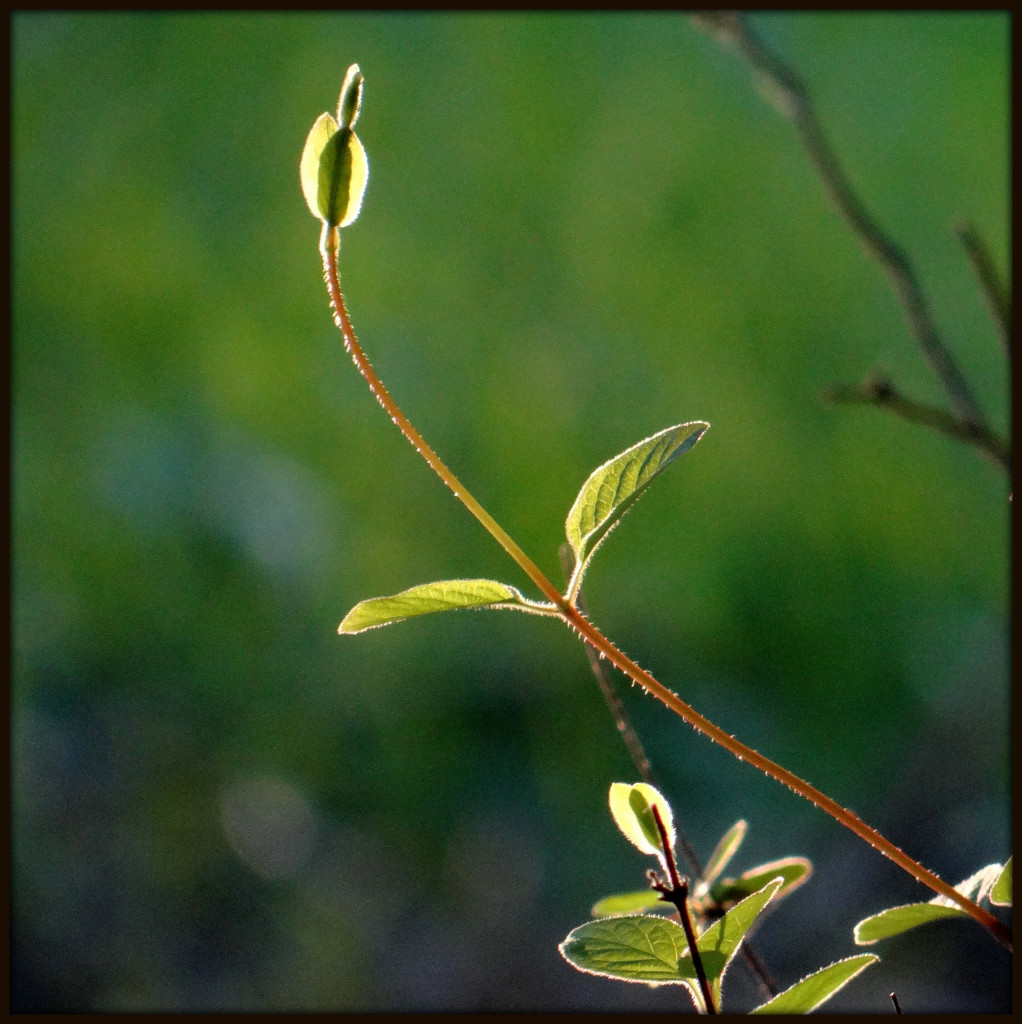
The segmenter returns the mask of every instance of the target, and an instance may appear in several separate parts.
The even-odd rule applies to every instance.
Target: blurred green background
[[[374,364],[409,416],[490,511],[555,580],[565,512],[592,468],[656,429],[695,418],[713,423],[707,437],[659,482],[598,555],[586,583],[591,617],[636,660],[722,726],[822,788],[952,882],[1009,853],[1008,488],[1002,472],[969,449],[874,411],[823,404],[821,389],[880,368],[921,401],[943,401],[884,279],[827,203],[789,124],[759,97],[744,65],[678,15],[24,14],[13,15],[13,1007],[25,1010],[686,1009],[684,995],[579,975],[555,949],[601,895],[641,886],[647,862],[617,832],[605,807],[609,783],[636,777],[575,638],[554,622],[485,612],[424,618],[356,637],[337,637],[336,624],[356,601],[438,578],[488,576],[533,589],[424,465],[373,402],[332,325],[296,166],[307,131],[358,60],[368,83],[359,130],[372,168],[361,218],[342,237],[342,278],[353,319]],[[754,18],[765,39],[804,73],[831,139],[872,211],[915,259],[938,321],[996,427],[1008,430],[1009,396],[1003,354],[951,224],[972,219],[1004,269],[1008,258],[1008,15],[794,15]],[[810,805],[721,751],[636,689],[623,694],[688,838],[704,858],[737,817],[751,824],[735,868],[794,852],[814,859],[815,878],[762,925],[754,945],[782,986],[854,950],[850,929],[863,915],[928,893]],[[1010,997],[1008,956],[972,922],[951,922],[886,943],[882,961],[830,1006],[887,1013],[893,987],[906,1010],[1004,1010]],[[759,995],[738,967],[729,976],[732,1010],[753,1006]]]

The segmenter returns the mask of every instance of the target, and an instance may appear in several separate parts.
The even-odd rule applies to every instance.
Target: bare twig
[[[1011,357],[1011,298],[994,264],[987,247],[978,232],[972,224],[966,223],[957,226],[955,232],[965,249],[999,332],[1006,354]]]
[[[962,420],[941,409],[921,404],[905,396],[886,377],[872,376],[860,386],[836,385],[825,392],[825,397],[834,402],[853,404],[864,404],[886,409],[906,420],[924,426],[971,445],[986,455],[1010,474],[1010,452],[1007,445],[986,427]]]
[[[828,196],[872,259],[882,268],[902,308],[908,327],[944,388],[963,428],[968,425],[987,430],[981,410],[956,363],[940,337],[912,265],[904,251],[890,240],[871,216],[854,190],[824,135],[818,118],[805,86],[794,70],[778,58],[757,36],[738,12],[714,12],[696,16],[696,22],[720,41],[731,44],[760,79],[767,96],[792,123]]]

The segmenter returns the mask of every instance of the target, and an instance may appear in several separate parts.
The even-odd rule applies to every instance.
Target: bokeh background
[[[360,131],[372,168],[362,215],[342,240],[342,279],[357,329],[383,379],[432,444],[546,572],[558,580],[564,513],[593,467],[657,429],[692,418],[713,423],[704,441],[668,472],[601,550],[586,581],[591,616],[636,659],[720,725],[821,787],[952,882],[1010,853],[1008,690],[1008,485],[1001,471],[970,449],[872,410],[825,405],[820,390],[880,368],[921,401],[943,401],[883,278],[829,206],[788,123],[758,95],[745,67],[680,15],[22,14],[13,15],[13,1006],[21,1010],[686,1010],[684,994],[582,976],[555,949],[599,896],[641,886],[646,860],[617,833],[605,808],[609,783],[636,777],[575,638],[554,622],[483,612],[430,617],[353,638],[335,635],[338,621],[355,602],[430,580],[473,575],[529,583],[422,463],[373,402],[332,325],[296,166],[307,131],[357,60],[368,81]],[[1008,259],[1008,15],[791,15],[753,18],[764,38],[804,73],[831,139],[872,211],[915,259],[938,322],[998,430],[1008,430],[1009,394],[1003,354],[951,225],[972,219],[1004,269]],[[793,852],[813,858],[815,878],[762,925],[754,945],[782,986],[854,950],[850,931],[860,917],[927,892],[808,804],[725,754],[635,689],[623,695],[686,833],[703,858],[739,816],[751,823],[736,869]],[[972,922],[948,922],[886,943],[882,960],[830,1006],[889,1013],[892,987],[907,1010],[1005,1010],[1011,997],[1008,956]],[[730,1009],[749,1009],[759,997],[739,966],[729,975]]]

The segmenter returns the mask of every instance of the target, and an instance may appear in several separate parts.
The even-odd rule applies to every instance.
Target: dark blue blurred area
[[[880,369],[922,402],[944,401],[883,277],[829,205],[789,124],[758,94],[745,66],[678,14],[81,14],[16,12],[12,19],[13,378],[12,1009],[20,1012],[501,1010],[687,1011],[684,993],[583,976],[555,948],[601,896],[640,887],[648,864],[618,833],[606,808],[610,782],[637,779],[576,638],[551,621],[485,612],[429,617],[345,638],[335,628],[354,603],[434,579],[489,576],[532,592],[519,571],[428,470],[373,402],[333,326],[297,167],[306,134],[356,60],[367,78],[359,130],[371,167],[362,216],[342,235],[341,280],[360,339],[404,410],[492,514],[555,581],[565,513],[591,469],[670,423],[707,419],[712,430],[657,483],[597,555],[585,585],[591,617],[629,654],[716,723],[815,784],[952,883],[1010,855],[1008,613],[1009,489],[1001,471],[971,449],[873,410],[826,405],[820,391]],[[757,15],[757,30],[804,74],[829,135],[871,210],[914,258],[939,326],[998,431],[1011,428],[1004,355],[951,224],[975,222],[1001,267],[1008,266],[1008,15]],[[865,915],[930,894],[820,812],[711,744],[661,706],[618,681],[678,821],[703,858],[738,817],[751,823],[736,869],[792,853],[812,858],[815,875],[758,930],[753,944],[782,987],[855,950],[851,928]],[[1007,1012],[1011,959],[975,923],[951,921],[882,944],[881,960],[827,1008],[887,1013],[893,988],[906,1012]],[[725,982],[725,1010],[744,1011],[762,999],[739,964]]]

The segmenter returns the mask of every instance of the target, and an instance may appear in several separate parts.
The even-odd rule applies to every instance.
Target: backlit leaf
[[[364,78],[357,64],[352,64],[348,69],[340,93],[338,107],[337,122],[339,127],[353,128],[359,116],[364,88]]]
[[[738,879],[726,878],[711,886],[710,895],[717,902],[724,904],[745,898],[749,894],[758,890],[768,881],[779,876],[784,880],[778,892],[778,898],[789,893],[807,880],[812,870],[811,862],[801,857],[786,857],[760,865],[745,872]]]
[[[929,902],[912,904],[890,908],[859,922],[855,927],[853,933],[857,945],[868,945],[926,923],[943,918],[967,916],[964,910],[954,906],[939,905]]]
[[[579,970],[627,981],[658,984],[683,982],[696,978],[690,958],[681,959],[687,952],[687,940],[681,926],[663,918],[641,915],[605,918],[587,923],[572,930],[558,948],[562,955]]]
[[[639,442],[595,470],[585,482],[567,516],[566,534],[581,572],[586,561],[654,478],[673,461],[696,443],[710,426],[707,422],[695,421],[667,428]]]
[[[705,931],[697,942],[707,975],[712,983],[716,1004],[720,1007],[720,988],[724,972],[737,952],[745,936],[757,918],[777,892],[784,880],[779,877],[738,904]]]
[[[300,163],[300,176],[303,193],[310,211],[321,220],[326,218],[326,211],[321,209],[319,199],[319,183],[320,161],[324,149],[327,143],[338,131],[337,123],[330,114],[324,112],[317,119],[309,133],[303,151]]]
[[[992,887],[989,898],[991,903],[1000,906],[1008,906],[1012,904],[1012,858],[1009,858]]]
[[[360,602],[346,615],[337,632],[343,634],[353,634],[420,615],[463,608],[484,607],[520,607],[524,601],[522,595],[513,587],[492,580],[474,579],[442,581],[416,586],[392,596],[376,598]]]
[[[806,1014],[811,1013],[830,998],[867,967],[879,960],[875,954],[861,954],[834,963],[813,973],[750,1012],[760,1014]]]
[[[737,851],[741,844],[747,831],[748,825],[746,821],[740,819],[722,837],[710,858],[703,873],[702,880],[706,885],[711,884],[721,873]]]
[[[951,917],[968,917],[967,912],[945,896],[938,895],[929,902],[908,904],[887,909],[860,921],[854,928],[853,933],[856,944],[865,946],[935,920]],[[955,886],[955,890],[977,903],[988,896],[1002,871],[1001,865],[991,864],[981,869]]]
[[[661,855],[660,839],[651,810],[652,805],[657,805],[671,847],[676,842],[672,811],[668,802],[654,787],[644,783],[629,784],[623,783],[612,783],[609,793],[609,806],[615,822],[624,835],[643,853]]]
[[[360,211],[368,176],[368,163],[364,148],[355,133],[349,129],[341,128],[327,142],[320,157],[318,203],[322,217],[328,225],[346,226],[356,219]]]

